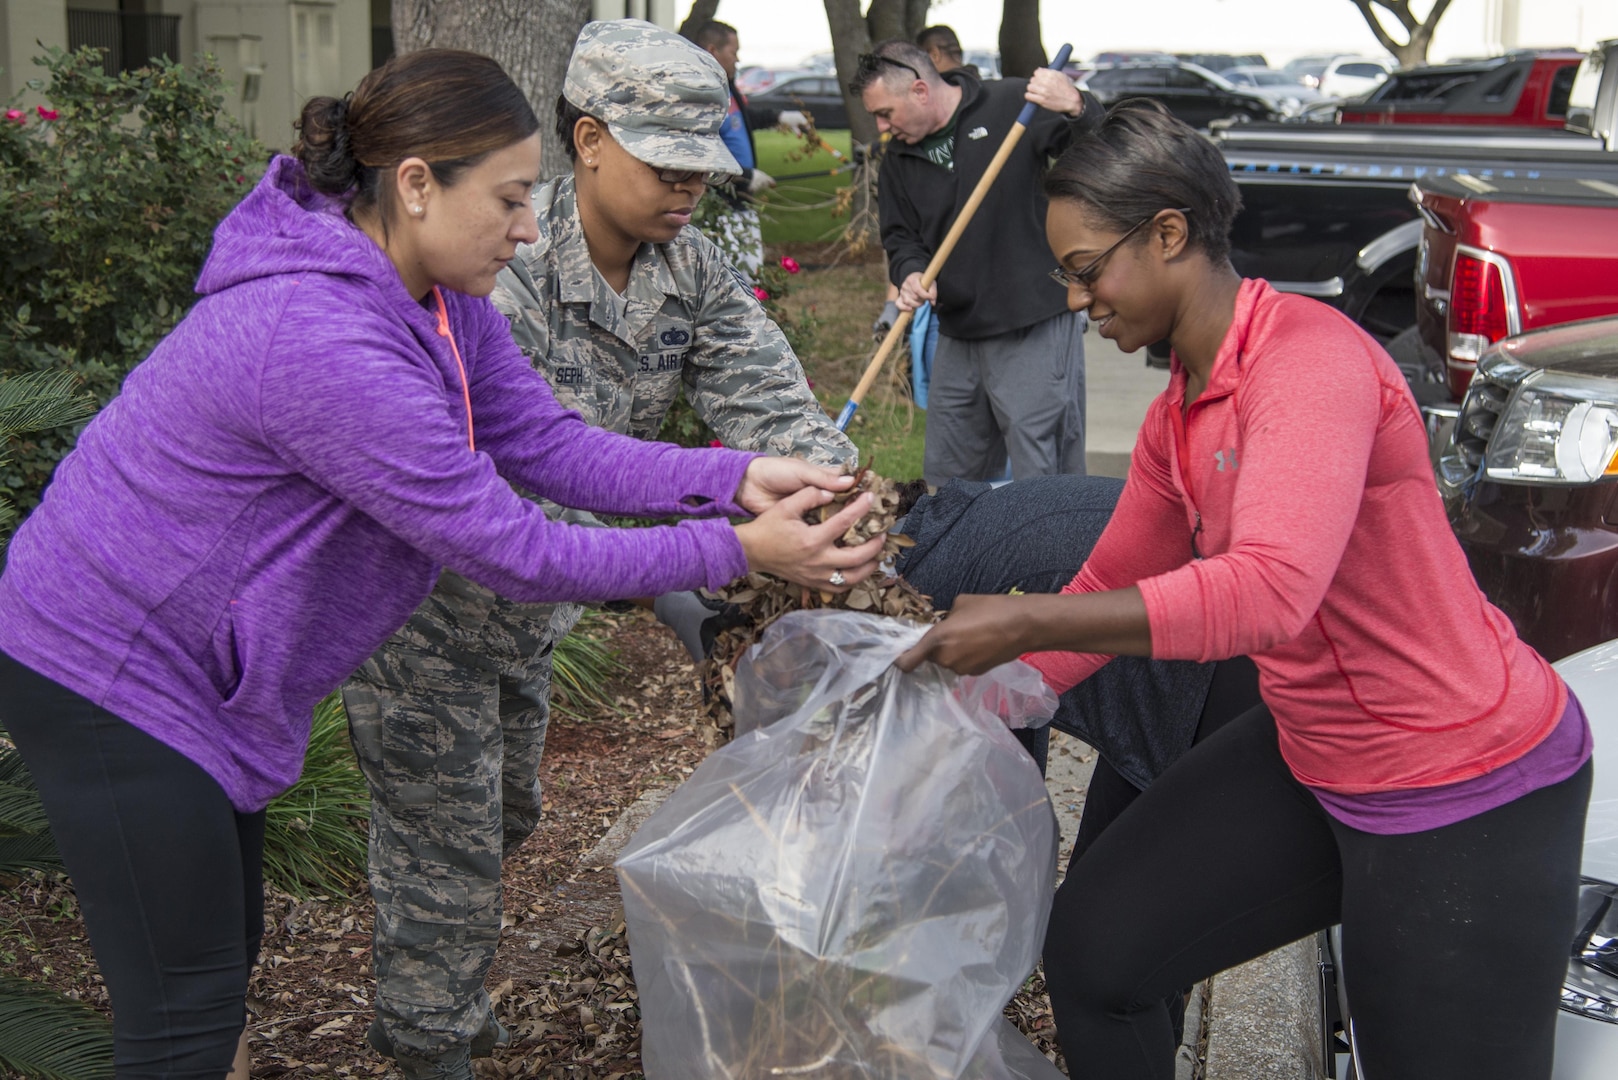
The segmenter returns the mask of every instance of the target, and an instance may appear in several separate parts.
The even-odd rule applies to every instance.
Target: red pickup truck
[[[1412,186],[1412,197],[1424,222],[1417,258],[1417,328],[1426,356],[1439,358],[1454,401],[1462,399],[1484,350],[1507,336],[1547,326],[1618,313],[1618,175],[1610,177],[1527,179],[1456,174],[1424,177]]]
[[[1569,50],[1518,52],[1476,63],[1425,66],[1394,73],[1362,102],[1345,103],[1337,113],[1341,124],[1452,124],[1562,128],[1568,113],[1569,95],[1584,54]]]

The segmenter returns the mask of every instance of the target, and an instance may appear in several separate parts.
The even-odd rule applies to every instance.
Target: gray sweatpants
[[[1086,321],[1082,314],[1066,312],[1026,328],[988,338],[963,340],[940,333],[932,365],[929,389],[923,471],[926,482],[937,487],[952,479],[998,480],[1009,457],[1014,480],[1040,475],[1085,473],[1085,386],[1083,337]]]

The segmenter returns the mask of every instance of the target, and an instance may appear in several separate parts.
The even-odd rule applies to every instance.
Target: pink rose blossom
[[[5,119],[20,124],[26,124],[26,115],[22,110],[14,109],[8,109],[5,113]]]
[[[720,439],[714,439],[708,444],[710,448],[723,448],[725,444]]]
[[[36,112],[42,120],[49,121],[53,121],[57,120],[59,116],[59,111],[45,108],[43,105],[36,106]]]
[[[812,390],[815,386],[813,379],[806,378],[806,383],[808,387]]]
[[[756,298],[762,303],[770,300],[770,294],[762,287],[756,285],[753,291]]]
[[[802,268],[800,264],[793,258],[789,256],[783,256],[780,261],[780,265],[790,274],[794,275],[800,272]]]

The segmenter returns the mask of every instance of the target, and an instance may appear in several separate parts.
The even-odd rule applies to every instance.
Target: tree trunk
[[[908,39],[914,41],[919,32],[928,25],[927,21],[930,7],[930,0],[906,0],[905,29],[905,34]]]
[[[1039,11],[1039,0],[1003,0],[1002,19],[999,36],[1001,74],[1007,77],[1029,77],[1037,68],[1047,65],[1047,55],[1042,44]]]
[[[860,0],[824,0],[834,50],[834,58],[839,87],[845,101],[850,121],[852,139],[855,144],[873,145],[877,136],[875,122],[865,110],[860,98],[849,94],[848,85],[856,70],[858,56],[870,50],[872,39],[866,20],[860,11]]]
[[[392,21],[396,52],[403,53],[427,47],[459,48],[482,53],[498,61],[527,96],[541,123],[544,176],[554,176],[569,170],[571,163],[552,135],[552,118],[574,42],[591,13],[591,0],[392,0]]]
[[[859,54],[869,51],[872,40],[866,19],[861,11],[860,0],[823,0],[834,48],[834,58],[839,87],[846,105],[851,129],[851,140],[856,156],[862,163],[853,175],[852,184],[854,195],[850,207],[850,222],[846,238],[855,251],[863,250],[875,237],[874,172],[876,166],[863,148],[875,148],[878,134],[874,120],[865,109],[859,97],[850,94],[848,85],[856,70]]]
[[[1351,0],[1360,11],[1379,43],[1394,56],[1400,67],[1410,67],[1424,63],[1434,30],[1452,0],[1435,0],[1424,19],[1416,17],[1410,6],[1410,0]],[[1378,7],[1392,15],[1406,35],[1406,40],[1402,43],[1385,27],[1376,11]]]
[[[689,13],[679,26],[677,33],[693,41],[696,30],[715,18],[721,0],[694,0]]]
[[[900,38],[912,42],[925,26],[930,0],[871,0],[865,17],[870,39],[873,43],[892,38]]]

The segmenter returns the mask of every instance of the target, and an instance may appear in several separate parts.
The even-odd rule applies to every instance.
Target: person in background
[[[1478,589],[1433,485],[1424,423],[1403,375],[1381,346],[1337,309],[1238,275],[1229,262],[1229,232],[1242,198],[1215,146],[1152,102],[1125,103],[1062,155],[1046,179],[1049,242],[1074,310],[1089,309],[1100,333],[1131,353],[1166,338],[1174,349],[1169,386],[1147,412],[1118,507],[1082,569],[1058,596],[959,596],[948,618],[896,662],[906,671],[927,660],[973,673],[1023,654],[1059,693],[1090,677],[1112,654],[1207,661],[1247,654],[1258,667],[1261,701],[1174,761],[1070,866],[1051,913],[1043,962],[1058,1031],[1073,1077],[1167,1080],[1175,1073],[1171,996],[1210,975],[1340,922],[1358,1068],[1378,1080],[1549,1080],[1559,999],[1576,912],[1584,825],[1592,778],[1590,726],[1570,689]]]
[[[917,35],[916,44],[926,52],[936,71],[941,74],[961,68],[979,77],[977,67],[963,63],[962,49],[952,28],[942,24],[925,28]],[[916,355],[912,362],[920,378],[916,382],[918,405],[924,409],[927,379],[937,339],[937,322],[930,317],[931,304],[924,304],[914,317],[926,333],[921,349],[912,349]],[[873,335],[879,342],[898,319],[899,287],[890,281],[887,288],[883,310],[873,324]]]
[[[1043,200],[1036,184],[1049,159],[1103,113],[1059,72],[1041,68],[1031,80],[1011,79],[982,83],[959,68],[941,76],[918,46],[898,39],[883,42],[862,58],[850,87],[892,140],[884,158],[879,196],[881,235],[900,309],[931,302],[941,330],[931,372],[923,475],[934,486],[951,479],[995,479],[1009,458],[1013,478],[1084,471],[1084,316],[1067,310],[1061,291],[1040,275],[1036,251],[1043,251]],[[935,284],[923,290],[921,275],[1027,101],[1041,107],[987,194]]]
[[[939,24],[924,28],[916,36],[916,44],[925,51],[937,71],[942,74],[962,67],[974,76],[981,79],[982,75],[975,65],[965,64],[962,47],[954,30],[949,25]]]
[[[499,276],[492,298],[527,361],[548,380],[558,402],[593,426],[652,440],[680,395],[726,446],[851,468],[858,454],[818,404],[788,343],[712,242],[688,222],[710,176],[733,174],[737,167],[720,136],[728,95],[721,65],[689,41],[649,23],[621,20],[590,22],[576,43],[555,109],[554,134],[572,161],[571,175],[542,184],[531,196],[539,227]],[[486,1056],[505,1038],[482,987],[500,939],[501,862],[538,827],[542,800],[538,775],[548,723],[552,651],[582,613],[576,604],[546,606],[505,599],[474,581],[446,572],[426,604],[352,678],[343,691],[353,739],[373,797],[368,873],[377,908],[373,953],[378,985],[369,1043],[417,1076],[461,1071],[470,1055]],[[723,614],[692,591],[669,589],[645,601],[700,661]],[[566,502],[548,510],[568,522],[599,524]]]
[[[539,123],[519,89],[490,58],[429,48],[396,57],[367,75],[351,95],[307,101],[293,155],[274,158],[261,181],[219,226],[198,282],[199,301],[89,424],[11,543],[0,583],[0,719],[29,767],[70,875],[111,1000],[116,1074],[123,1079],[246,1077],[245,994],[263,930],[262,855],[266,804],[300,775],[313,707],[408,617],[447,565],[486,587],[525,601],[605,600],[722,584],[755,567],[826,588],[828,578],[851,583],[874,569],[875,549],[832,546],[868,501],[816,528],[801,520],[850,481],[803,462],[720,449],[680,450],[592,428],[561,406],[511,340],[508,324],[486,299],[500,271],[537,232],[529,194],[541,170]],[[599,512],[706,518],[642,530],[587,529],[552,522],[511,485]],[[378,918],[420,916],[416,895]],[[418,810],[441,792],[415,792]]]
[[[757,165],[757,154],[747,110],[747,101],[735,84],[739,58],[739,35],[735,28],[717,20],[710,20],[695,30],[692,39],[718,61],[725,74],[728,90],[727,110],[719,135],[741,169],[734,182],[721,186],[717,191],[728,207],[714,226],[731,241],[726,247],[741,254],[739,269],[747,276],[749,284],[755,282],[763,267],[763,243],[758,212],[750,200],[776,185],[774,179]]]

